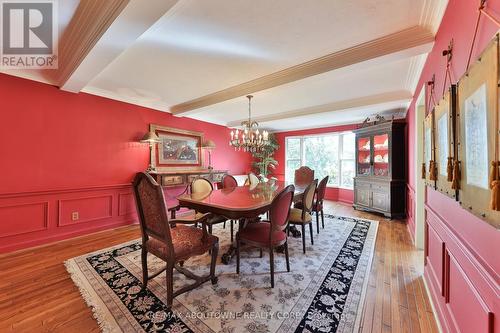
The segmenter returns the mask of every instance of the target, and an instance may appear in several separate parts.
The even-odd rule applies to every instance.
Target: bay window
[[[330,176],[328,186],[352,189],[355,170],[355,135],[351,132],[305,136],[287,137],[285,144],[285,157],[286,161],[285,170],[285,179],[293,183],[295,170],[304,165],[309,167],[315,171],[315,178],[320,180],[326,176]]]

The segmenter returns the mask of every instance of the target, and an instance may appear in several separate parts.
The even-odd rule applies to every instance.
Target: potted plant
[[[275,135],[271,133],[269,135],[269,139],[270,143],[257,152],[251,152],[254,159],[252,166],[258,173],[261,177],[266,178],[272,173],[270,169],[274,169],[278,164],[278,160],[274,159],[274,155],[275,151],[279,149],[280,146],[277,142]]]

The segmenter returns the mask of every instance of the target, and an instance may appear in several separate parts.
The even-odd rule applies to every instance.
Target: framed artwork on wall
[[[150,131],[155,133],[159,137],[160,142],[156,144],[153,150],[153,162],[156,168],[161,171],[182,170],[197,170],[203,167],[202,163],[203,159],[201,145],[203,141],[203,133],[199,132],[178,129],[152,124],[150,124]]]
[[[436,106],[434,111],[435,127],[435,165],[437,169],[436,176],[436,188],[441,192],[453,198],[457,197],[457,191],[452,188],[453,172],[454,160],[456,156],[455,134],[456,128],[455,124],[456,118],[456,85],[452,85],[440,101]]]
[[[458,135],[459,145],[458,156],[461,161],[460,203],[464,208],[498,228],[500,227],[500,211],[492,209],[491,201],[493,196],[492,184],[494,180],[499,180],[498,176],[499,122],[498,116],[499,50],[499,39],[497,34],[492,41],[465,75],[460,80],[458,84]]]
[[[434,110],[433,110],[427,114],[424,120],[424,124],[423,129],[424,133],[424,162],[425,176],[423,172],[423,174],[426,185],[435,188],[436,184],[435,179],[436,181],[435,152],[435,142],[434,119]]]

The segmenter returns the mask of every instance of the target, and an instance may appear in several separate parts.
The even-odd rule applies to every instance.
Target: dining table
[[[251,185],[224,188],[218,189],[203,193],[185,193],[177,198],[181,206],[189,208],[201,213],[211,213],[223,216],[230,220],[235,220],[239,222],[239,228],[243,228],[246,223],[250,223],[259,219],[261,215],[269,211],[273,199],[286,187],[291,184],[295,185],[294,198],[294,202],[300,201],[307,186],[303,184],[298,184],[282,181],[269,181]],[[222,255],[222,263],[228,264],[235,253],[236,245],[231,243],[229,250]],[[293,227],[290,227],[290,232],[295,237],[301,237],[300,231]]]

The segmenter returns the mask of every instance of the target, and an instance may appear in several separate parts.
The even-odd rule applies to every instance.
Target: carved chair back
[[[313,170],[306,166],[303,166],[296,170],[295,169],[294,183],[297,184],[309,184],[313,182],[314,178],[314,170]]]
[[[174,255],[172,241],[168,219],[168,213],[162,188],[150,175],[144,172],[137,173],[133,182],[133,186],[136,205],[139,218],[142,236],[143,244],[151,237],[166,244],[169,255]]]

